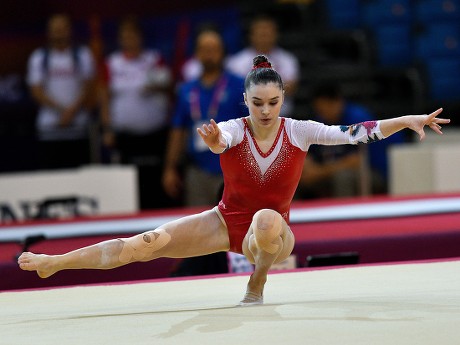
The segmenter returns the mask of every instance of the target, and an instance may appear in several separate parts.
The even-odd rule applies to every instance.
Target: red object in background
[[[296,238],[296,244],[293,252],[297,257],[299,267],[305,266],[307,257],[313,255],[357,252],[361,263],[379,263],[399,261],[421,260],[460,257],[460,212],[442,212],[383,218],[338,220],[332,221],[316,221],[290,224]],[[33,272],[20,271],[13,258],[21,251],[21,245],[17,243],[0,243],[0,290],[121,281],[129,280],[163,278],[167,277],[178,260],[168,259],[160,259],[145,263],[138,263],[107,271],[87,270],[72,270],[60,272],[48,279],[41,279]],[[380,198],[333,200],[324,200],[312,202],[293,203],[292,211],[305,210],[314,213],[332,207],[357,206],[361,208],[378,205],[393,205],[397,202],[411,200],[423,202],[441,202],[453,196],[420,196],[409,198]],[[47,240],[33,245],[30,249],[35,252],[43,252],[51,254],[59,254],[101,241],[113,238],[128,236],[132,234],[112,234],[107,232],[103,235]],[[203,210],[194,208],[145,212],[137,215],[93,218],[73,221],[38,222],[34,223],[38,225],[77,224],[84,226],[85,222],[107,221],[143,220],[153,217],[176,216],[195,213]],[[458,195],[454,196],[453,201],[457,202]],[[16,228],[21,229],[21,223]]]

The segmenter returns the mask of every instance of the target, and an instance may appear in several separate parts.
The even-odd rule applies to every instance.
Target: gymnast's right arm
[[[213,153],[220,154],[227,150],[229,147],[228,141],[226,139],[222,134],[222,132],[215,121],[211,119],[209,124],[203,124],[201,128],[197,128],[198,133],[209,148]]]

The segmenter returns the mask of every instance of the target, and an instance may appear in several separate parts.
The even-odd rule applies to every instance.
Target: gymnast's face
[[[280,88],[278,84],[270,82],[266,84],[256,84],[258,85],[251,84],[244,95],[245,104],[247,105],[252,123],[257,126],[267,127],[276,126],[280,112],[284,99],[284,91]]]

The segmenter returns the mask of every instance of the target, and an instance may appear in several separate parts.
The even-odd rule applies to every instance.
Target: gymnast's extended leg
[[[21,269],[31,271],[36,271],[40,277],[45,278],[61,270],[70,269],[109,269],[117,267],[133,262],[148,261],[161,257],[181,258],[208,254],[229,249],[229,243],[227,230],[218,217],[214,210],[209,210],[196,215],[188,216],[168,223],[153,230],[127,238],[109,240],[61,255],[51,255],[35,254],[27,252],[22,254],[18,259],[18,263]]]
[[[245,297],[241,302],[243,305],[263,303],[263,289],[267,279],[268,271],[273,263],[278,263],[286,259],[291,253],[293,249],[295,240],[292,232],[287,224],[278,212],[268,209],[264,209],[257,212],[254,216],[249,230],[243,242],[243,252],[251,263],[255,264],[255,269],[249,280]]]

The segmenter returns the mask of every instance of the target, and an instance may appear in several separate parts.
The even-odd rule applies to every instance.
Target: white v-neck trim
[[[269,155],[265,157],[261,156],[254,142],[249,129],[245,127],[245,133],[248,139],[249,147],[253,156],[257,163],[263,176],[265,173],[275,160],[281,150],[284,132],[284,128],[281,129],[281,132],[275,145],[273,151]]]

